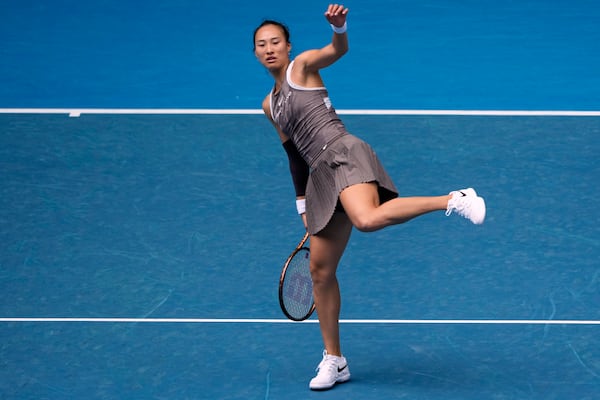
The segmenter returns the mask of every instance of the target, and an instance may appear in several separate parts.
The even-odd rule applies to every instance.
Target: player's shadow
[[[452,387],[463,386],[468,384],[472,377],[468,375],[473,373],[468,371],[463,366],[455,362],[447,362],[447,360],[429,360],[415,363],[402,360],[393,361],[388,359],[384,362],[375,360],[367,365],[355,365],[352,373],[354,382],[362,382],[371,384],[398,385],[414,387],[423,387],[445,389]]]
[[[453,355],[439,355],[435,357],[419,359],[393,359],[388,357],[383,359],[372,359],[367,362],[353,366],[352,377],[352,382],[359,385],[376,385],[379,389],[387,388],[398,391],[401,387],[404,392],[419,394],[426,392],[451,394],[458,398],[473,398],[474,393],[503,394],[509,396],[526,396],[531,389],[529,383],[541,379],[535,371],[542,366],[523,365],[511,362],[500,367],[494,363],[470,363],[464,359],[457,358]]]

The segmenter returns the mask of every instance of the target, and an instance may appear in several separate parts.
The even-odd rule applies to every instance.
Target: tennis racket
[[[309,260],[310,252],[309,247],[305,245],[309,236],[307,232],[295,249],[290,255],[285,262],[281,273],[279,285],[279,300],[281,308],[286,317],[294,321],[301,321],[310,317],[315,308],[313,296],[313,288],[309,265]]]

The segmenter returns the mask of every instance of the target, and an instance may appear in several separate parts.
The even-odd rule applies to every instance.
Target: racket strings
[[[310,275],[309,262],[309,253],[308,249],[304,248],[298,251],[291,260],[287,268],[285,278],[283,282],[282,293],[283,304],[288,314],[294,319],[303,319],[311,313],[313,305],[312,280]]]

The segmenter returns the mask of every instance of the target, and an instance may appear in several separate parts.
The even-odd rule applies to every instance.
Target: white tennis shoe
[[[468,219],[475,224],[483,224],[486,214],[486,207],[484,199],[478,196],[473,188],[469,188],[451,192],[452,197],[448,202],[446,213],[447,217],[453,212]]]
[[[337,383],[342,383],[348,381],[350,378],[350,371],[345,357],[330,355],[324,350],[322,360],[319,364],[316,370],[319,373],[310,382],[309,389],[316,390],[324,390],[332,388]]]

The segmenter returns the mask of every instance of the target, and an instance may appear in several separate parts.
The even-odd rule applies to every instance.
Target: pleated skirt
[[[398,196],[398,191],[373,150],[368,144],[355,136],[348,134],[342,136],[326,146],[327,147],[312,164],[306,191],[306,210],[308,230],[309,234],[316,234],[325,228],[336,211],[344,211],[339,202],[339,196],[342,190],[355,184],[373,182],[377,183],[381,204]]]

